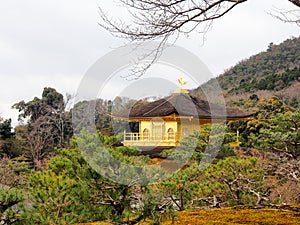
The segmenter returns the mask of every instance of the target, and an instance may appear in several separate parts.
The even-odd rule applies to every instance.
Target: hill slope
[[[300,37],[289,39],[278,45],[270,43],[266,51],[260,53],[250,57],[249,59],[243,60],[231,68],[230,68],[216,78],[224,92],[227,101],[242,99],[248,99],[251,95],[255,94],[260,98],[276,95],[290,103],[294,102],[295,104],[300,102],[300,42]],[[203,85],[209,85],[213,82],[211,80]],[[200,91],[200,86],[196,91]]]

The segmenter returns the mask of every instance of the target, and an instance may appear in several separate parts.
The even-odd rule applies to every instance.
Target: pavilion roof
[[[147,102],[139,101],[130,109],[121,111],[117,113],[113,113],[113,116],[125,118],[158,117],[169,116],[167,115],[177,114],[180,116],[189,116],[201,118],[246,118],[251,117],[254,113],[245,112],[236,108],[229,108],[203,100],[185,93],[176,93],[164,98],[151,102]]]

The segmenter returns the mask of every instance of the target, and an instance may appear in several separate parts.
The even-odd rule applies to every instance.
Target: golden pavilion
[[[174,93],[167,97],[151,102],[139,101],[130,109],[111,115],[115,118],[125,120],[129,122],[134,122],[138,124],[138,132],[132,132],[124,131],[124,138],[123,142],[124,146],[153,147],[173,147],[178,145],[180,140],[187,135],[192,134],[195,130],[199,130],[202,124],[228,121],[246,119],[250,118],[253,114],[251,113],[247,113],[235,108],[224,108],[217,104],[213,104],[193,96],[186,91],[179,91],[179,93]]]

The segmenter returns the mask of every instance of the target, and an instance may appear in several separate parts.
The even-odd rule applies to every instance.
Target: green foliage
[[[150,186],[145,187],[142,189],[144,197],[143,202],[143,207],[140,209],[142,210],[141,214],[143,219],[150,219],[152,225],[153,224],[161,224],[161,223],[164,218],[169,218],[173,220],[174,222],[176,208],[175,210],[175,208],[173,202],[164,190],[160,190],[161,186],[155,184]],[[140,224],[144,224],[143,222]]]
[[[0,224],[11,225],[11,224],[15,224],[20,221],[20,216],[21,204],[24,198],[24,194],[19,190],[15,188],[10,189],[10,188],[0,186]]]
[[[18,144],[16,139],[15,141],[15,135],[13,131],[12,133],[11,119],[3,120],[0,117],[0,158],[4,156],[13,157],[19,156],[21,153],[18,148],[17,144]]]
[[[26,194],[25,187],[27,178],[26,177],[29,172],[28,168],[28,164],[20,159],[22,158],[18,158],[12,159],[4,158],[0,160],[0,224],[23,224],[19,221],[21,220],[21,215],[23,207],[23,202],[25,198],[25,192]]]
[[[265,200],[269,200],[265,197],[268,195],[268,188],[264,187],[263,183],[264,175],[265,175],[262,167],[259,162],[256,158],[251,158],[241,159],[234,157],[228,157],[213,164],[205,171],[204,180],[204,186],[202,186],[203,194],[212,197],[217,195],[217,200],[226,205],[252,205],[261,204]]]
[[[115,136],[108,136],[104,135],[100,132],[98,132],[98,138],[101,144],[102,143],[104,146],[109,147],[121,146],[121,143],[119,137]],[[85,137],[87,137],[86,135]]]
[[[84,157],[95,170],[104,176],[109,178],[112,180],[117,180],[121,183],[129,185],[139,184],[147,184],[151,180],[159,179],[161,175],[157,166],[145,167],[150,158],[147,156],[131,156],[123,155],[118,149],[105,144],[107,138],[109,139],[112,137],[102,137],[96,134],[89,134],[83,130],[77,137],[77,143]]]
[[[111,220],[115,222],[120,222],[125,219],[129,212],[135,212],[133,215],[139,220],[149,215],[147,209],[152,203],[149,201],[133,211],[132,205],[140,204],[142,196],[136,194],[139,189],[133,186],[136,180],[143,179],[149,179],[153,177],[154,172],[149,174],[148,178],[141,170],[138,178],[131,175],[136,175],[134,168],[122,172],[125,180],[131,179],[132,186],[114,182],[102,176],[94,170],[94,166],[91,161],[86,162],[78,149],[63,149],[58,151],[58,155],[52,158],[49,163],[47,170],[33,173],[30,177],[29,182],[29,194],[32,196],[33,208],[27,210],[24,217],[28,224],[64,224],[93,221],[106,220]],[[148,157],[144,157],[130,156],[134,149],[126,149],[123,146],[118,153],[117,149],[110,148],[109,152],[122,161],[136,165],[145,165],[146,161],[150,161]],[[99,140],[99,135],[90,135],[83,132],[81,137],[77,138],[77,142],[84,142],[87,147],[92,149],[96,146],[96,150],[100,150],[96,140]],[[100,161],[101,168],[111,166],[110,171],[113,173],[114,166],[108,161],[100,155],[94,154],[95,163]],[[106,137],[101,137],[110,143],[111,137]],[[123,155],[121,151],[125,152],[128,155]]]
[[[80,222],[81,212],[85,212],[84,206],[79,204],[80,200],[79,195],[76,199],[76,196],[80,194],[79,189],[76,189],[77,185],[75,180],[62,175],[57,175],[50,171],[43,171],[32,174],[29,180],[29,192],[33,202],[32,208],[27,210],[24,220],[26,221],[26,224],[60,224],[73,223],[79,220]]]
[[[247,91],[258,90],[269,90],[279,85],[278,80],[283,81],[285,87],[289,82],[293,81],[299,77],[299,70],[297,66],[299,67],[300,45],[300,38],[291,38],[279,45],[274,45],[265,52],[260,53],[240,62],[235,66],[228,70],[217,79],[222,88],[230,88],[232,93],[241,90]],[[287,71],[282,74],[281,71]]]
[[[187,209],[191,207],[192,201],[197,193],[196,191],[199,187],[199,184],[201,172],[199,168],[198,164],[195,163],[187,167],[178,171],[169,178],[162,182],[158,184],[154,190],[158,189],[155,193],[159,191],[163,198],[168,198],[171,203],[175,205],[176,209],[181,211]]]
[[[21,101],[18,103],[14,104],[13,108],[14,108],[20,111],[19,118],[21,120],[27,118],[29,118],[30,122],[34,122],[35,121],[42,116],[48,115],[50,113],[56,113],[56,111],[60,111],[64,110],[64,103],[63,96],[54,89],[52,88],[46,87],[43,91],[41,99],[37,97],[30,101],[29,102]]]
[[[249,147],[253,147],[255,146],[255,142],[253,142],[253,137],[255,137],[259,134],[261,129],[268,129],[270,125],[270,120],[271,122],[275,115],[292,110],[292,109],[284,104],[284,102],[277,97],[272,97],[268,99],[260,99],[257,104],[258,108],[259,109],[255,115],[254,119],[251,120],[247,122],[247,127],[245,131],[244,129],[245,135],[249,136],[248,137],[248,141],[247,142]]]
[[[180,147],[175,148],[177,149],[166,150],[163,152],[163,156],[167,156],[172,159],[186,162],[190,159],[200,162],[205,156],[210,157],[210,156],[215,157],[219,159],[234,155],[232,148],[230,147],[230,143],[235,141],[235,135],[231,132],[229,128],[221,124],[205,124],[201,126],[200,131],[196,131],[192,134],[185,137],[183,139],[180,143]]]
[[[55,89],[50,87],[45,87],[42,94],[42,101],[43,101],[48,105],[54,108],[55,109],[61,110],[64,106],[64,99],[62,94],[58,93]]]
[[[8,157],[12,158],[21,156],[24,152],[23,153],[24,146],[21,145],[24,144],[20,141],[14,138],[9,138],[11,139],[1,140],[0,141],[0,158],[4,157]]]
[[[241,61],[227,70],[222,74],[208,82],[201,87],[197,88],[194,92],[199,93],[204,89],[210,86],[216,79],[220,86],[224,90],[225,96],[230,100],[232,95],[238,95],[245,100],[247,95],[244,93],[259,94],[261,98],[267,96],[271,93],[276,93],[281,95],[283,99],[286,99],[286,104],[290,105],[294,107],[298,107],[300,99],[298,92],[296,83],[299,82],[300,72],[300,37],[289,39],[278,45],[274,45],[266,51],[252,56],[249,58]],[[248,107],[248,105],[243,102],[236,101],[233,103]],[[278,92],[283,89],[288,89],[288,92]]]
[[[19,120],[25,119],[28,121],[25,127],[25,131],[23,134],[27,146],[25,154],[32,162],[33,167],[39,170],[43,162],[48,156],[54,153],[54,148],[67,146],[72,133],[71,119],[70,112],[65,111],[66,104],[65,103],[62,95],[52,88],[46,87],[43,91],[41,99],[37,97],[30,101],[29,102],[21,101],[12,107],[20,111]]]
[[[9,119],[2,121],[0,119],[0,140],[3,140],[12,138],[14,135],[13,131],[12,133],[11,119]]]
[[[259,205],[269,201],[268,197],[269,193],[269,188],[264,182],[265,173],[261,164],[257,158],[250,158],[240,159],[236,157],[228,157],[224,159],[221,159],[215,164],[208,165],[195,163],[190,164],[175,173],[167,179],[159,183],[152,186],[150,193],[156,197],[155,202],[156,205],[165,205],[170,213],[175,211],[196,208],[200,206],[206,206],[217,207],[235,205]]]
[[[282,100],[277,97],[274,96],[268,99],[260,99],[260,101],[258,103],[258,108],[259,110],[257,114],[257,117],[266,119],[273,115],[291,110],[291,108],[284,103],[283,100]]]
[[[123,156],[138,156],[140,154],[140,150],[136,147],[132,146],[134,147],[127,147],[121,146],[117,148],[116,147],[116,152],[120,152]]]
[[[268,126],[261,128],[258,135],[252,135],[251,137],[253,142],[258,148],[263,149],[270,150],[285,154],[295,159],[299,158],[300,152],[300,111],[299,110],[292,112],[279,113],[272,115],[268,121]]]
[[[292,69],[288,69],[283,73],[277,73],[266,76],[258,81],[253,79],[251,82],[245,82],[238,87],[237,87],[233,90],[237,91],[242,91],[242,90],[246,92],[258,90],[280,90],[289,86],[292,82],[297,81],[300,76],[300,68],[296,67]]]
[[[28,164],[20,158],[10,159],[4,158],[0,160],[0,224],[23,224],[19,221],[21,220],[21,215],[23,207],[23,202],[26,196],[25,193],[26,193],[25,188],[26,184],[27,176],[29,172],[28,168]]]
[[[101,188],[101,184],[99,182],[99,186],[91,186],[96,184],[95,178],[99,178],[99,175],[91,170],[81,156],[78,150],[67,149],[69,150],[61,150],[59,155],[51,159],[49,165],[48,170],[33,173],[29,179],[29,194],[33,203],[32,208],[25,210],[24,219],[28,224],[66,224],[100,220],[107,218],[104,215],[104,208],[95,202],[98,201],[96,190]]]
[[[250,131],[247,126],[248,122],[249,121],[243,120],[238,120],[234,121],[230,121],[228,124],[228,128],[229,127],[231,132],[237,134],[238,131],[239,137],[238,135],[238,140],[235,141],[239,141],[239,146],[244,147],[252,146],[251,145],[251,143],[249,143],[249,139]]]
[[[232,129],[240,131],[240,134],[242,146],[249,147],[253,147],[258,148],[262,150],[274,150],[278,152],[284,152],[287,154],[291,154],[291,148],[294,149],[291,157],[296,157],[297,153],[297,137],[294,136],[299,134],[296,127],[295,129],[295,124],[297,124],[297,115],[299,110],[295,110],[285,104],[283,100],[281,100],[277,97],[272,97],[268,99],[261,99],[257,102],[257,106],[259,110],[255,113],[254,119],[248,121],[232,122],[229,123]],[[295,142],[292,147],[291,143],[291,139],[294,139]],[[287,139],[286,134],[288,137]]]
[[[26,185],[27,179],[28,174],[29,175],[30,171],[28,168],[28,163],[26,162],[26,158],[22,157],[18,157],[18,158],[11,159],[7,158],[4,158],[0,160],[0,185],[4,185],[9,187],[13,187],[22,188]]]

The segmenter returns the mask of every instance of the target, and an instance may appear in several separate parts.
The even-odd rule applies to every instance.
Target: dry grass
[[[254,225],[300,225],[300,212],[293,212],[282,209],[270,209],[266,208],[262,209],[248,209],[226,208],[220,209],[199,210],[195,211],[186,211],[177,213],[174,223],[170,220],[166,220],[162,222],[162,225],[180,224],[189,225],[220,225],[224,224],[229,225],[245,225],[249,224]],[[80,225],[110,225],[110,223],[100,222],[98,223],[86,223]],[[144,225],[151,224],[150,222],[141,222],[140,225]],[[296,208],[300,209],[299,204]]]
[[[74,224],[75,225],[112,225],[112,223],[104,222],[95,222],[93,223],[88,223]]]
[[[239,209],[226,208],[222,209],[217,209],[194,211],[188,211],[180,213],[176,219],[174,224],[199,225],[206,225],[219,224],[217,225],[226,224],[254,224],[275,225],[279,224],[292,225],[300,224],[300,213],[297,213],[279,210],[271,209]],[[167,225],[172,224],[171,220],[162,224]]]

